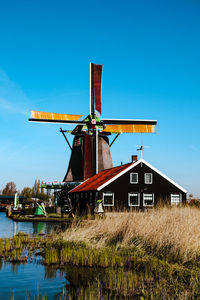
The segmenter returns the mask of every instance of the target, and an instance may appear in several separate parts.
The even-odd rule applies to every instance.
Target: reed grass
[[[164,207],[142,212],[107,213],[104,218],[92,220],[87,220],[78,225],[76,223],[63,234],[63,240],[70,241],[84,242],[92,247],[101,248],[110,245],[115,245],[116,248],[120,246],[127,247],[131,247],[135,246],[139,249],[144,250],[149,254],[157,255],[161,257],[170,259],[174,261],[180,260],[184,263],[193,260],[198,260],[200,252],[200,209],[193,207]]]
[[[0,255],[9,255],[14,259],[19,259],[19,254],[25,249],[31,252],[37,249],[44,255],[44,262],[47,266],[62,267],[70,265],[92,269],[101,268],[101,276],[92,275],[90,281],[86,275],[86,283],[81,286],[70,287],[68,292],[63,291],[61,299],[134,299],[196,299],[200,298],[200,220],[200,209],[193,207],[162,207],[144,212],[107,213],[105,217],[78,221],[77,219],[65,233],[50,236],[32,237],[20,235],[13,238],[0,240]],[[70,266],[66,273],[70,275]],[[82,280],[78,274],[78,280]]]
[[[21,233],[20,233],[12,238],[10,238],[0,239],[0,257],[4,258],[6,261],[13,262],[24,262],[28,260],[28,256],[30,258],[32,253],[36,253],[36,249],[41,249],[47,242],[49,238],[47,236],[45,237],[41,237],[29,236],[25,234]]]
[[[165,300],[170,299],[199,299],[199,284],[194,289],[194,281],[192,281],[187,285],[173,277],[163,278],[155,278],[149,274],[119,268],[115,269],[106,269],[102,272],[96,269],[80,268],[67,267],[66,271],[67,277],[71,279],[70,285],[67,287],[68,291],[69,299],[97,299],[101,300],[110,299],[138,299],[142,300],[151,299],[161,299]]]

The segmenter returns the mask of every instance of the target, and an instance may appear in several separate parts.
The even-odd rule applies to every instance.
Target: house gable
[[[111,183],[119,178],[125,174],[130,172],[131,171],[135,172],[134,170],[138,165],[142,164],[146,165],[150,169],[158,174],[173,185],[184,193],[187,193],[187,191],[183,188],[161,172],[151,165],[144,160],[142,159],[139,160],[133,164],[132,164],[125,169],[121,172],[106,182],[102,185],[97,188],[98,192],[99,191],[103,190],[106,186],[110,185]]]
[[[147,197],[152,197],[154,205],[160,202],[165,203],[171,203],[171,195],[179,195],[184,203],[186,199],[186,192],[181,186],[181,188],[171,180],[167,177],[150,166],[145,162],[140,160],[138,163],[133,166],[128,168],[127,172],[123,171],[123,174],[118,174],[114,179],[100,187],[99,196],[102,200],[104,193],[112,192],[114,196],[116,209],[124,209],[130,207],[130,195],[138,195],[139,200],[137,207],[140,208],[144,207],[144,202]],[[137,182],[131,182],[131,173],[137,173]],[[148,178],[150,178],[150,181],[145,182],[145,174],[148,174]]]

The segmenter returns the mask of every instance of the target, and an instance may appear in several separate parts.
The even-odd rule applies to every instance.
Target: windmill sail
[[[95,108],[100,114],[102,113],[101,104],[101,93],[102,75],[102,65],[95,64],[91,63],[90,66],[90,73],[91,71],[90,78],[90,83],[91,87],[90,96],[90,112],[93,116],[95,113]]]
[[[155,131],[155,125],[147,124],[119,124],[117,125],[108,125],[104,128],[103,132],[118,133],[154,133]]]
[[[29,121],[46,122],[50,122],[67,123],[84,123],[80,121],[78,121],[82,116],[83,115],[67,114],[53,113],[30,110],[30,116]]]
[[[102,113],[101,106],[101,90],[102,74],[102,65],[96,65],[95,63],[94,68],[94,91],[95,103],[95,107],[97,111],[101,114]]]
[[[146,120],[128,119],[105,119],[101,120],[103,121],[105,127],[103,131],[105,132],[116,133],[154,133],[155,131],[155,127],[157,123],[157,121],[155,120]]]

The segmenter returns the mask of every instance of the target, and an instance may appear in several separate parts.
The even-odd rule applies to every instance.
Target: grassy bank
[[[50,214],[49,213],[47,217],[43,216],[25,215],[11,215],[10,218],[17,222],[52,222],[66,222],[70,223],[74,220],[73,219],[71,216],[67,215],[62,215],[54,213]]]
[[[21,235],[12,239],[5,239],[0,241],[0,255],[5,256],[10,253],[11,262],[15,257],[12,248],[25,249],[29,252],[41,255],[46,267],[52,266],[65,269],[70,283],[69,292],[69,299],[91,299],[106,299],[131,299],[135,298],[140,299],[195,299],[200,297],[200,209],[188,207],[176,207],[168,208],[164,207],[146,212],[118,213],[111,213],[102,218],[97,218],[93,220],[75,220],[70,228],[63,233],[42,237],[29,237]]]
[[[36,255],[37,257],[37,252],[39,249],[41,254],[43,250],[43,248],[49,239],[49,237],[43,236],[29,236],[23,233],[20,233],[12,238],[6,238],[0,239],[0,258],[3,258],[5,261],[10,262],[17,263],[22,262],[26,262],[30,260],[32,261],[32,258]]]

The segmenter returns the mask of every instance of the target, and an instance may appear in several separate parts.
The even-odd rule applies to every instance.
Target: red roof
[[[97,174],[86,180],[78,186],[71,190],[69,193],[77,192],[90,191],[96,190],[102,185],[124,170],[132,164],[133,163],[128,163],[126,164],[108,169],[102,171]]]

